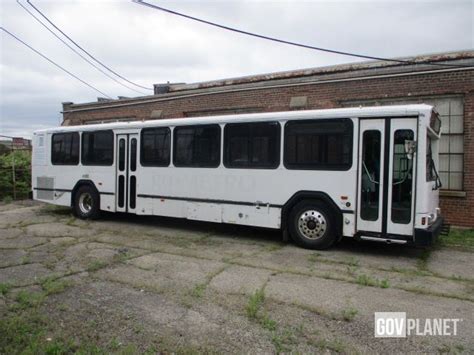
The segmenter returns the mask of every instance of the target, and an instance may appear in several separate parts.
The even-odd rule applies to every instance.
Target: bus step
[[[441,229],[440,235],[446,236],[448,235],[450,231],[450,226],[451,228],[450,224],[443,224],[442,228]]]

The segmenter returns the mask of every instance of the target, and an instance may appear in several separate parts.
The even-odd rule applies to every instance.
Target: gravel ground
[[[344,241],[326,252],[306,250],[281,242],[278,232],[228,225],[220,225],[152,217],[106,214],[98,221],[83,221],[73,218],[70,210],[31,202],[0,205],[0,300],[1,330],[6,332],[12,319],[21,319],[32,325],[34,315],[44,318],[36,339],[6,336],[0,343],[0,353],[42,349],[50,342],[61,341],[68,353],[82,348],[83,344],[114,353],[170,353],[224,353],[331,352],[354,353],[411,352],[474,352],[474,261],[472,251],[449,248],[421,249],[411,247]],[[374,338],[374,312],[405,311],[410,318],[460,318],[457,336],[410,336],[405,339]]]

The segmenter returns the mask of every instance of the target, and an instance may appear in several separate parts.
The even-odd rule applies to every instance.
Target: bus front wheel
[[[76,216],[82,219],[94,219],[98,217],[100,212],[99,205],[99,196],[96,190],[88,186],[80,186],[75,195],[74,202],[74,212]]]
[[[333,245],[336,240],[334,218],[329,208],[322,201],[301,201],[291,211],[289,217],[289,231],[292,238],[295,243],[305,248],[312,249],[325,249]]]

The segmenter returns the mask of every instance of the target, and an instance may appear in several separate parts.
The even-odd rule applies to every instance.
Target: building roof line
[[[180,99],[217,94],[221,94],[246,91],[270,89],[277,88],[324,84],[364,80],[371,80],[383,78],[411,76],[460,71],[470,71],[474,70],[474,66],[473,68],[457,68],[429,70],[420,72],[399,73],[374,75],[362,77],[357,77],[336,79],[308,81],[295,83],[276,84],[235,88],[228,88],[217,90],[213,89],[196,89],[197,93],[189,93],[185,94],[172,92],[168,94],[163,94],[156,98],[156,96],[150,96],[150,99],[142,98],[136,99],[132,99],[133,101],[119,103],[115,101],[99,106],[90,106],[92,103],[84,104],[79,104],[90,107],[67,109],[62,111],[61,113],[69,113],[115,108],[145,104]],[[202,92],[204,90],[208,91]]]

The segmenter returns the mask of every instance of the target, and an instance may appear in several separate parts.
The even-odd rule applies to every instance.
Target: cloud
[[[141,6],[125,0],[109,1],[57,1],[34,0],[34,4],[75,40],[114,70],[131,80],[147,86],[162,82],[190,82],[359,61],[358,59],[286,46],[221,30]],[[299,2],[291,1],[180,1],[170,2],[147,0],[162,6],[234,27],[267,35],[318,46],[386,57],[396,57],[473,48],[473,3],[469,1],[314,1]],[[0,134],[29,136],[34,129],[59,125],[62,101],[82,102],[95,101],[99,94],[72,78],[6,35],[1,32],[0,101]],[[93,68],[58,41],[12,0],[1,1],[1,24],[31,45],[72,72],[111,96],[134,96],[138,94],[119,85]]]

